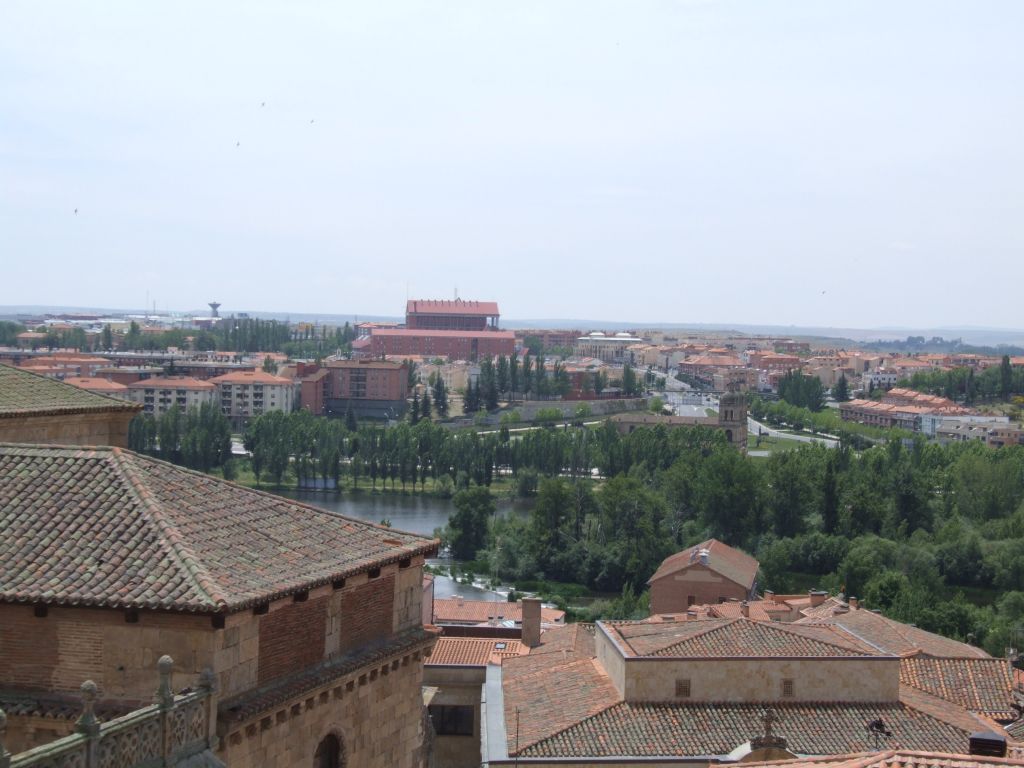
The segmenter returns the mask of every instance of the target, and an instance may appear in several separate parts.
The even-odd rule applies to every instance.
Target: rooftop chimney
[[[853,596],[848,597],[848,604],[851,610],[859,610],[859,599]]]
[[[541,600],[537,598],[523,598],[521,602],[522,612],[522,630],[521,641],[527,646],[532,648],[540,645],[541,623]]]
[[[747,601],[742,601],[740,604],[740,610],[743,617],[748,618],[750,614],[749,605]]]
[[[770,602],[774,603],[775,599],[775,594],[773,590],[764,590],[764,600]]]
[[[998,757],[1002,758],[1007,756],[1007,749],[1006,738],[993,732],[975,732],[970,735],[969,742],[969,754],[974,755]]]
[[[457,595],[456,597],[458,606],[461,607],[464,605],[464,599],[462,595]]]
[[[810,607],[816,607],[822,605],[825,601],[828,595],[827,592],[819,590],[811,590],[809,593],[810,603]]]

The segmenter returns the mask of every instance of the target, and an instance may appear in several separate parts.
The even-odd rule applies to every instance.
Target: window
[[[695,603],[695,596],[691,595],[687,595],[687,606],[689,607],[694,605]]]
[[[472,706],[430,705],[429,712],[436,735],[474,736],[474,714]]]
[[[794,679],[782,679],[782,697],[786,698],[790,698],[794,696]]]
[[[675,694],[677,698],[690,698],[691,694],[691,679],[677,679],[675,683]]]

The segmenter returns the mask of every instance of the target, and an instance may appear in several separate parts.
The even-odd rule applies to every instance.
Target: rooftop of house
[[[25,416],[116,411],[137,411],[140,406],[83,389],[63,382],[10,366],[0,364],[0,418]]]
[[[1008,660],[993,658],[935,658],[919,653],[901,660],[900,678],[902,683],[938,697],[958,704],[969,711],[984,715],[1000,722],[1016,721],[1020,714],[1015,693],[1017,689]]]
[[[65,377],[64,383],[79,387],[90,391],[99,392],[112,392],[122,393],[127,391],[128,386],[102,377],[75,377]]]
[[[478,301],[457,299],[453,300],[419,300],[411,299],[407,301],[406,314],[415,314],[457,315],[480,316],[496,316],[500,314],[498,304],[492,301]]]
[[[433,618],[435,624],[481,624],[500,618],[517,622],[522,622],[522,602],[468,600],[456,597],[454,598],[438,598],[433,601]],[[565,618],[565,612],[558,609],[541,607],[541,620],[545,623],[563,623]]]
[[[131,389],[187,389],[205,391],[211,391],[216,389],[216,385],[208,381],[188,376],[157,376],[130,383],[127,387]]]
[[[905,656],[920,652],[930,656],[948,658],[991,658],[982,649],[893,620],[873,611],[860,609],[825,617],[809,617],[798,620],[797,625],[830,626],[868,643],[884,653]]]
[[[503,659],[530,654],[530,648],[519,640],[498,638],[448,637],[442,636],[437,642],[430,657],[425,662],[426,666],[471,666],[482,667],[488,664],[501,664]]]
[[[860,657],[882,655],[878,650],[855,638],[827,627],[766,622],[740,617],[693,619],[677,622],[605,622],[601,624],[617,644],[625,657],[723,658],[730,657]]]
[[[633,758],[665,758],[724,757],[762,733],[762,715],[767,706],[776,714],[775,734],[788,739],[787,749],[798,754],[847,754],[872,750],[878,746],[867,724],[881,719],[890,734],[882,743],[915,750],[934,751],[964,750],[976,731],[1001,731],[1000,726],[986,714],[967,710],[962,692],[946,698],[928,692],[930,672],[917,670],[916,685],[901,684],[897,700],[874,702],[823,701],[819,702],[789,702],[681,701],[662,702],[628,701],[621,696],[596,657],[593,631],[585,625],[571,625],[544,633],[541,645],[528,656],[505,659],[496,678],[501,686],[506,754],[536,760],[629,756]],[[861,653],[883,655],[868,644],[830,628],[831,637],[802,635],[800,626],[759,623],[746,620],[685,621],[675,627],[687,635],[678,642],[687,643],[708,634],[704,624],[735,634],[737,639],[714,651],[731,653],[734,644],[746,641],[745,655],[771,658],[778,648],[761,644],[767,633],[750,634],[750,630],[767,630],[796,639],[797,646],[818,653]],[[619,636],[653,638],[661,634],[654,651],[663,646],[672,624],[665,622],[623,623],[614,625]],[[987,682],[982,682],[980,696],[987,706]],[[978,678],[965,678],[967,686],[975,684]],[[634,626],[639,633],[624,628]]]
[[[283,385],[287,386],[293,384],[292,380],[281,377],[262,370],[249,370],[245,371],[235,371],[210,379],[213,384],[252,384],[275,385]]]
[[[903,749],[887,749],[879,751],[868,751],[850,754],[823,756],[801,757],[796,759],[745,763],[746,768],[995,768],[1015,766],[1024,766],[1024,756],[1016,755],[1000,757],[942,752],[914,751]]]
[[[648,583],[695,565],[701,565],[718,573],[734,583],[750,588],[755,582],[759,565],[756,559],[715,539],[710,539],[668,557],[663,561]]]
[[[372,524],[240,486],[121,449],[0,445],[0,559],[0,602],[40,603],[214,613],[236,611],[391,563],[436,551],[437,540]]]

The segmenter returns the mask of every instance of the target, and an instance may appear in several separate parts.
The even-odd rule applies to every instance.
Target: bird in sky
[[[265,106],[265,102],[261,102],[261,107],[264,107]]]
[[[240,147],[240,142],[236,142],[236,147]]]
[[[314,123],[314,119],[311,119],[310,122],[310,124]]]
[[[77,215],[78,213],[78,208],[75,208],[74,210],[74,214]]]

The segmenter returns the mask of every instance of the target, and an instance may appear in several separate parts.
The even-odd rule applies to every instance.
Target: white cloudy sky
[[[640,321],[1021,327],[1024,243],[1024,2],[757,0],[480,0],[284,2],[3,2],[0,8],[0,303],[140,307],[148,296],[162,308],[195,309],[216,298],[228,309],[399,315],[408,296],[496,299],[507,318],[578,317]]]

